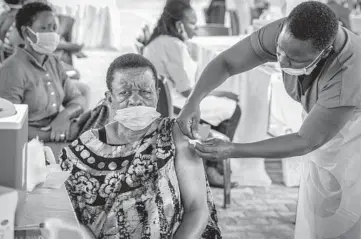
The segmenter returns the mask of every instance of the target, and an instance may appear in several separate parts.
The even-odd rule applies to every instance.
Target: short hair
[[[182,20],[183,20],[185,11],[194,9],[190,5],[187,1],[173,0],[171,1],[167,1],[167,2],[159,19],[157,23],[147,44],[148,44],[156,38],[161,35],[166,35],[170,36],[175,37],[183,41],[182,35],[179,33],[176,27],[176,22]]]
[[[156,85],[156,89],[157,87],[158,77],[157,72],[155,67],[148,59],[141,55],[132,53],[130,53],[122,55],[114,60],[110,65],[107,71],[106,79],[106,83],[108,90],[112,90],[112,83],[114,79],[114,75],[116,71],[123,70],[138,68],[146,68],[152,71]]]
[[[286,20],[286,27],[295,38],[301,40],[311,40],[314,48],[320,51],[331,45],[335,38],[338,30],[339,25],[338,20],[334,12],[326,5],[322,3],[314,1],[308,1],[300,4],[293,9],[289,15]]]
[[[16,22],[16,28],[18,31],[20,36],[24,39],[24,36],[22,35],[21,28],[23,26],[31,26],[35,20],[38,14],[46,11],[53,12],[52,8],[48,5],[40,2],[33,2],[35,3],[30,3],[25,5],[17,12],[15,20]]]
[[[20,0],[4,0],[5,3],[15,5],[21,4],[23,2]]]

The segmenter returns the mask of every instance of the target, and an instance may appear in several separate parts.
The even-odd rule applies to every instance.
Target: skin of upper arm
[[[280,19],[267,25],[255,32],[241,40],[236,44],[219,55],[219,57],[225,61],[229,74],[232,75],[238,74],[252,69],[269,61],[277,61],[276,52],[276,40],[282,27],[283,27],[284,19]]]
[[[205,217],[208,217],[207,196],[206,184],[205,177],[205,173],[202,160],[189,148],[188,143],[188,139],[184,136],[176,122],[173,129],[173,135],[176,147],[175,167],[180,189],[182,200],[185,208],[185,212],[189,211],[198,210],[204,210],[205,214],[204,213]]]
[[[233,46],[220,54],[217,58],[224,61],[230,76],[242,73],[252,69],[267,62],[267,61],[260,58],[256,53],[252,47],[251,41],[251,37],[249,36],[243,39]]]
[[[16,66],[7,64],[1,68],[0,69],[0,97],[8,100],[15,104],[19,104],[23,102],[24,93],[26,89],[25,83],[25,79],[24,78],[17,67]],[[15,64],[14,60],[10,63]]]
[[[337,135],[340,131],[349,121],[353,117],[354,113],[355,107],[351,106],[343,106],[335,108],[325,108],[316,104],[311,111],[307,117],[304,121],[298,133],[301,137],[308,140],[309,144],[309,151],[312,151],[322,146],[328,142]]]
[[[65,95],[62,104],[66,107],[71,104],[75,103],[78,104],[84,109],[87,102],[86,101],[85,97],[82,95],[76,82],[75,82],[69,78],[62,64],[59,60],[59,59],[55,58],[57,70],[60,77],[60,79]]]

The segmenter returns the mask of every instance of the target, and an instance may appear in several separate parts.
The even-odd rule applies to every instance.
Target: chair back
[[[158,87],[160,91],[159,93],[159,97],[158,101],[157,110],[161,115],[163,117],[173,117],[173,107],[171,95],[170,91],[170,87],[168,81],[168,79],[162,76],[161,75],[158,79]]]
[[[229,11],[229,12],[231,24],[231,35],[239,35],[240,33],[240,24],[238,15],[236,11],[232,10]]]
[[[72,40],[72,32],[75,21],[75,19],[69,16],[62,15],[58,15],[59,22],[59,26],[58,31],[59,35],[64,38],[67,42],[71,42]]]
[[[206,21],[206,23],[211,24],[222,24],[222,26],[225,22],[225,16],[226,8],[225,1],[223,0],[212,0],[210,3],[209,7],[204,10]]]
[[[208,25],[200,26],[199,26],[196,33],[197,33],[197,36],[229,36],[230,34],[230,29],[224,26],[225,25],[215,24],[206,24]]]

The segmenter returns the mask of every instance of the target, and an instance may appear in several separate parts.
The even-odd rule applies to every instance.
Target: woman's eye
[[[118,93],[120,94],[118,95],[124,96],[128,95],[128,91],[123,91]]]
[[[147,96],[151,94],[151,93],[152,92],[148,91],[143,90],[142,92],[141,90],[141,94],[146,95],[147,95]]]

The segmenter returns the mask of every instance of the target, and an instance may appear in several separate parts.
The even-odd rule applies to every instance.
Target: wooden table
[[[71,225],[80,226],[70,200],[67,192],[64,186],[62,188],[58,189],[37,188],[33,191],[29,193],[20,192],[18,205],[16,215],[15,223],[16,227],[21,227],[29,225],[34,225],[42,223],[49,218],[58,218]],[[75,239],[82,238],[74,233],[68,232],[61,230],[60,233],[59,238],[70,238]]]

